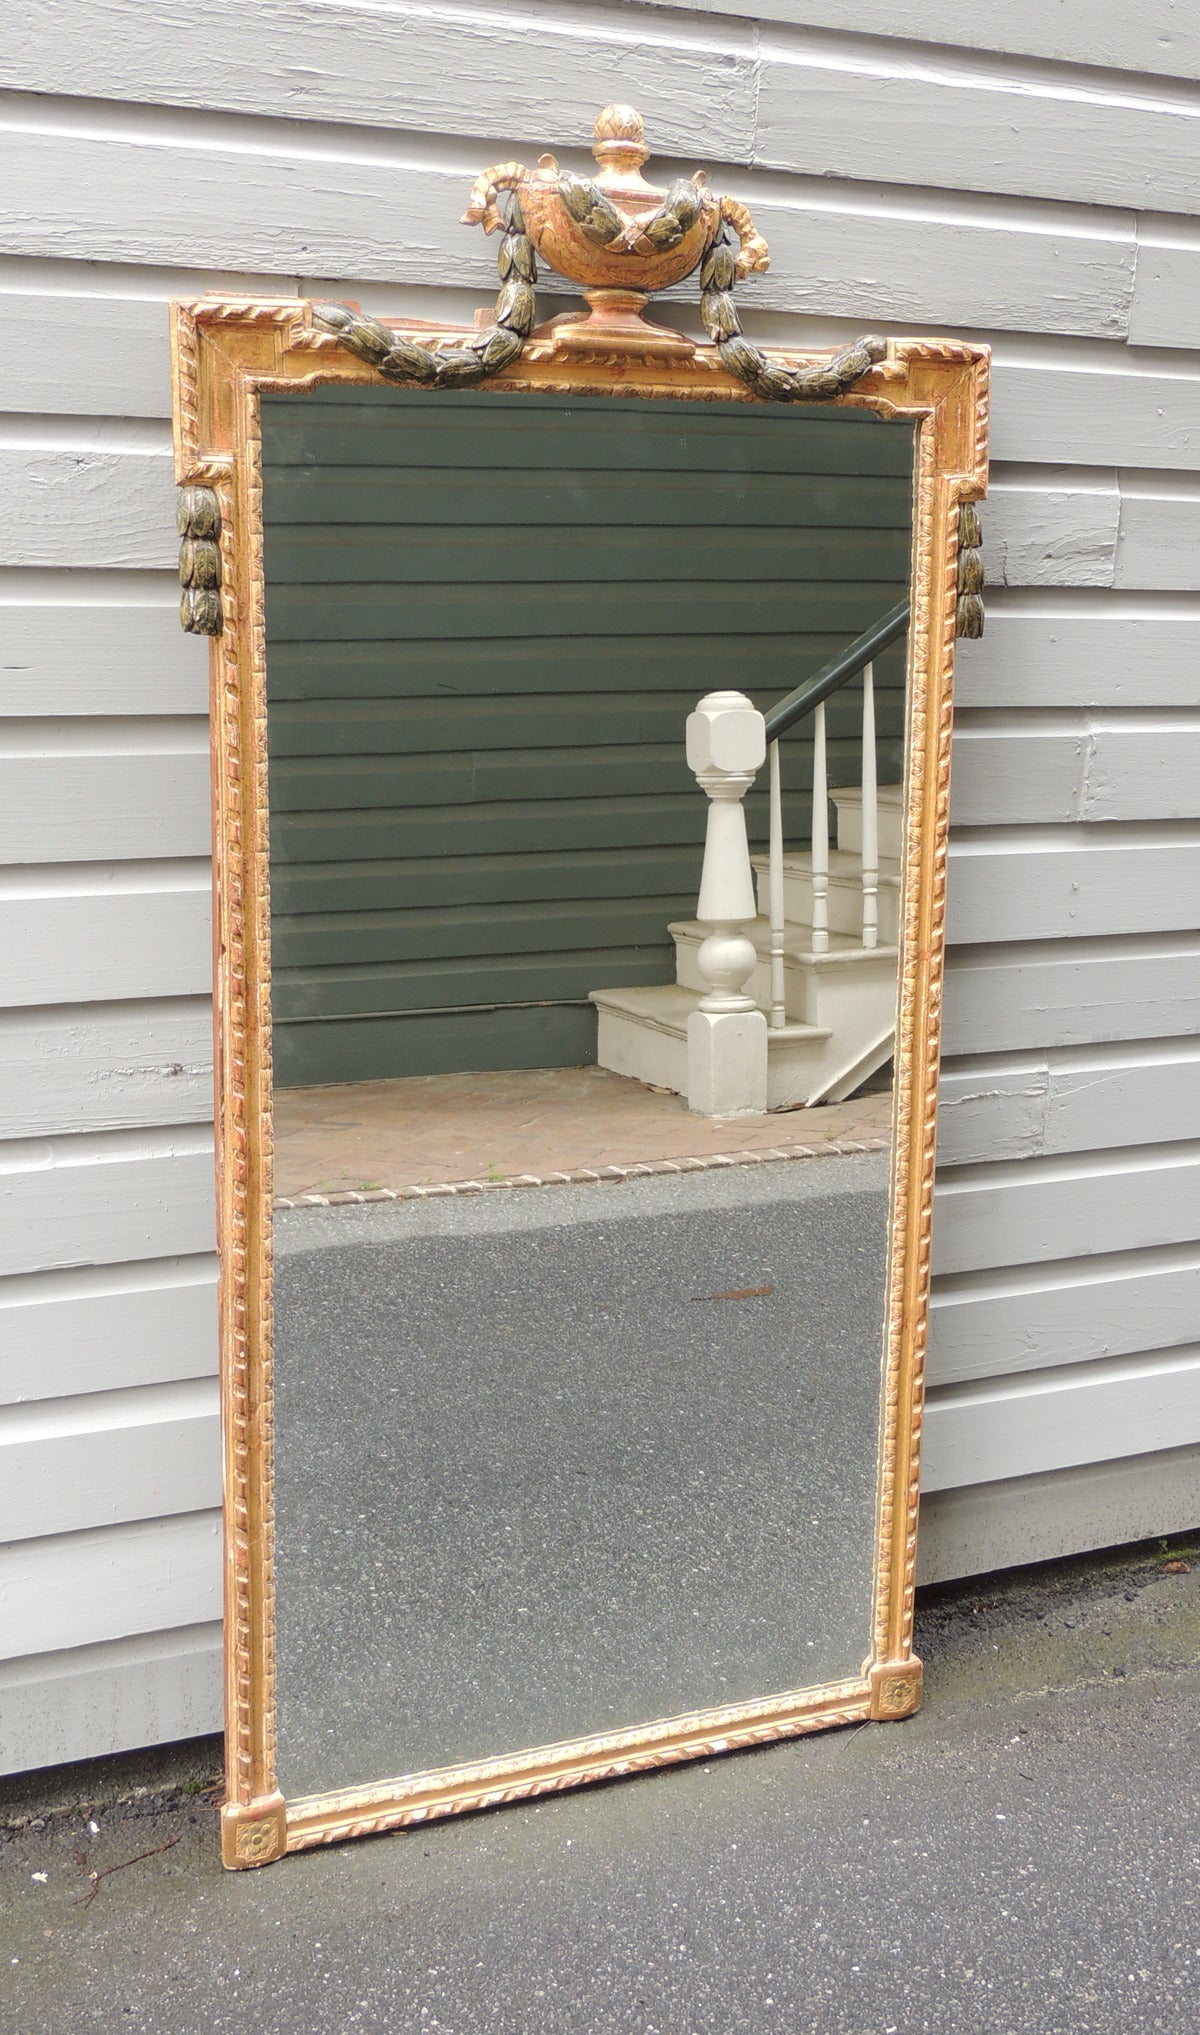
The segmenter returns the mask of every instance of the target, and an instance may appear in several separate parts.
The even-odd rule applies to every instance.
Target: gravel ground
[[[217,1857],[215,1740],[0,1783],[0,2027],[17,2035],[127,2031],[129,2035],[342,2035],[357,2030],[465,2035],[776,2035],[1127,2035],[1131,2030],[1193,2035],[1200,2020],[1200,1545],[1142,1548],[925,1594],[918,1640],[927,1665],[926,1708],[906,1724],[859,1728],[282,1862],[256,1873],[223,1874]]]

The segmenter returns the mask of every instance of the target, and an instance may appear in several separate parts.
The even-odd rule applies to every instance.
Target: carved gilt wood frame
[[[227,1792],[222,1852],[229,1867],[257,1866],[288,1852],[840,1724],[908,1716],[920,1702],[920,1664],[912,1649],[919,1455],[927,1320],[943,961],[951,725],[960,506],[983,496],[987,478],[988,350],[940,340],[899,340],[840,403],[916,422],[912,624],[909,633],[909,760],[872,1650],[860,1674],[839,1682],[434,1772],[285,1802],[276,1787],[272,1475],[272,1108],[265,651],[260,399],[264,392],[300,392],[334,384],[383,385],[379,374],[315,325],[306,301],[212,298],[173,307],[176,478],[182,487],[214,489],[218,508],[220,632],[212,638],[217,1188],[225,1510]],[[562,392],[745,403],[761,401],[723,368],[712,346],[612,340],[582,351],[543,327],[518,361],[474,392]],[[424,344],[463,343],[459,329],[405,324]],[[826,357],[774,348],[768,358],[788,367]]]

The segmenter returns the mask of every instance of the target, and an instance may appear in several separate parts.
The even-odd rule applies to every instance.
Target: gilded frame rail
[[[913,608],[909,640],[909,732],[892,1185],[881,1420],[872,1650],[860,1673],[847,1680],[420,1775],[285,1802],[276,1785],[274,1682],[272,1357],[272,1090],[267,835],[266,712],[260,396],[337,384],[382,385],[377,369],[346,351],[304,300],[214,297],[174,306],[172,343],[176,464],[185,552],[185,614],[210,634],[213,744],[216,1129],[225,1535],[227,1798],[222,1814],[223,1856],[228,1867],[259,1866],[281,1854],[836,1725],[908,1716],[920,1703],[921,1667],[912,1647],[920,1438],[927,1325],[944,941],[953,672],[960,571],[960,509],[984,495],[987,477],[988,349],[955,341],[899,339],[838,403],[915,421]],[[491,390],[761,403],[722,363],[712,346],[619,332],[582,346],[548,327],[534,333],[518,361],[477,388],[481,403]],[[405,322],[394,329],[429,346],[465,343],[461,328]],[[830,356],[767,348],[766,359],[784,369],[820,363]]]

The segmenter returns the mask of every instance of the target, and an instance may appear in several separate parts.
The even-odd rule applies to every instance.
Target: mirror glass
[[[871,1648],[905,736],[905,636],[879,655],[849,678],[814,713],[780,737],[784,999],[770,1032],[768,1112],[712,1120],[677,1093],[678,1039],[699,996],[697,896],[709,803],[685,759],[684,723],[702,695],[736,689],[766,713],[908,597],[912,541],[913,427],[849,408],[348,387],[263,397],[275,1174],[274,1356],[278,1779],[289,1798],[578,1738],[856,1676]],[[772,1001],[768,765],[744,800],[759,901],[751,992],[765,1011]]]

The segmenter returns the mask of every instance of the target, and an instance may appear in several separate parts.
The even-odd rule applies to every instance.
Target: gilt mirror
[[[825,354],[756,346],[742,333],[733,291],[768,262],[749,213],[696,178],[653,189],[637,115],[617,106],[597,120],[594,181],[543,160],[485,172],[465,217],[499,236],[500,299],[471,329],[377,321],[349,305],[212,297],[174,309],[184,626],[212,637],[218,1102],[217,1149],[225,1470],[228,1865],[259,1865],[285,1852],[834,1725],[908,1716],[920,1699],[912,1610],[941,987],[954,637],[982,627],[976,501],[986,485],[987,350],[952,341],[861,338]],[[705,342],[646,317],[648,294],[697,280]],[[585,290],[585,305],[536,323],[537,261]]]

